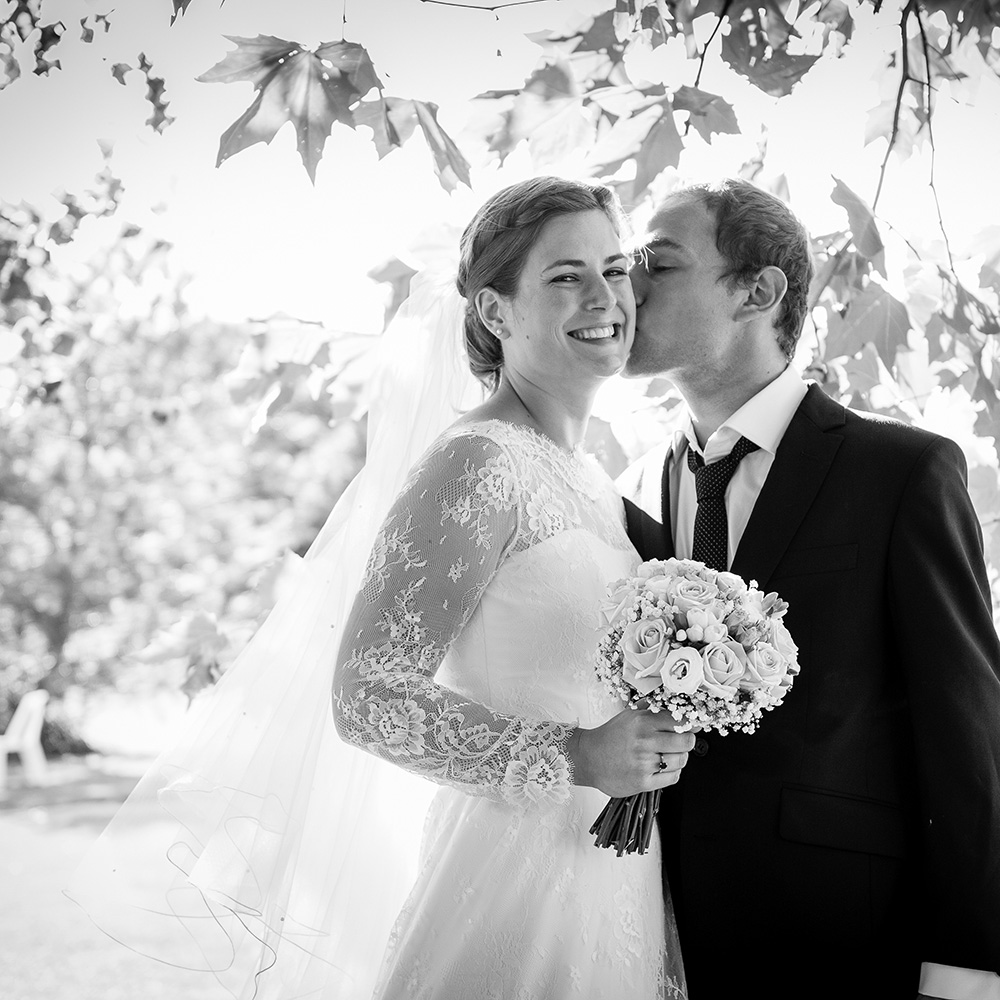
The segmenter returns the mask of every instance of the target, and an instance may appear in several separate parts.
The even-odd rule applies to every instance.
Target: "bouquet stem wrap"
[[[619,857],[627,853],[645,854],[649,846],[661,795],[661,789],[622,798],[612,798],[601,812],[589,832],[596,835],[595,846],[615,849]]]

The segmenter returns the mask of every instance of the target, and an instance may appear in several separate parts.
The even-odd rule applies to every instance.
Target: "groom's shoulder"
[[[803,403],[808,415],[819,414],[828,420],[832,414],[839,426],[833,428],[848,440],[863,448],[891,452],[897,455],[920,454],[933,444],[947,442],[954,444],[949,438],[888,415],[844,406],[829,397],[816,385]]]
[[[846,408],[845,432],[854,434],[867,446],[878,451],[883,451],[902,458],[910,456],[917,458],[933,446],[959,451],[958,445],[950,438],[890,416]]]

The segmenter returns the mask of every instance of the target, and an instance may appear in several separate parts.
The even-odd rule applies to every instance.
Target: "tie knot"
[[[703,500],[723,496],[730,480],[741,460],[747,455],[760,447],[748,439],[741,436],[728,455],[710,464],[706,465],[700,455],[689,446],[687,454],[688,467],[695,476],[696,494],[699,505]]]

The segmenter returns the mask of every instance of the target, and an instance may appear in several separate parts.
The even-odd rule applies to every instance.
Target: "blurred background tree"
[[[0,4],[0,120],[42,177],[54,167],[37,149],[84,149],[54,101],[73,99],[61,81],[78,80],[91,106],[131,100],[123,114],[145,138],[102,143],[96,182],[0,204],[0,719],[24,691],[42,685],[58,699],[84,689],[161,683],[193,693],[223,670],[274,598],[285,550],[302,552],[364,456],[365,384],[378,334],[420,265],[454,255],[459,227],[490,192],[529,173],[550,172],[611,182],[639,222],[657,200],[686,179],[737,173],[788,199],[811,229],[817,266],[810,318],[795,362],[841,401],[950,434],[964,448],[992,567],[1000,567],[1000,490],[995,442],[1000,430],[1000,227],[993,221],[1000,147],[1000,0],[534,0],[515,4],[419,0],[261,5],[253,0],[149,0],[106,13],[90,0],[3,0]],[[590,447],[614,475],[667,431],[678,410],[672,387],[655,380],[610,388],[591,426]],[[221,180],[159,181],[172,136],[185,130],[202,164],[215,159]],[[196,241],[168,222],[201,185]],[[285,305],[267,289],[293,270],[311,294]],[[240,305],[210,309],[204,289],[234,277]],[[419,82],[437,64],[439,81],[432,101]],[[72,744],[71,734],[49,727],[49,749]],[[101,133],[95,123],[85,134],[93,150]]]
[[[83,198],[65,196],[66,216],[49,224],[28,206],[0,206],[0,318],[0,612],[0,715],[9,715],[21,692],[42,686],[54,697],[45,739],[49,751],[78,745],[60,722],[59,699],[72,687],[114,685],[138,663],[183,666],[164,679],[193,691],[211,681],[272,599],[266,569],[286,550],[304,552],[332,503],[363,459],[364,423],[345,419],[331,432],[337,405],[328,392],[307,393],[299,374],[316,369],[316,353],[293,361],[305,335],[295,324],[289,344],[280,323],[231,325],[192,316],[182,297],[185,277],[172,267],[170,245],[115,216],[120,184],[108,167]],[[82,264],[60,262],[59,249],[79,236],[93,240],[97,252]]]

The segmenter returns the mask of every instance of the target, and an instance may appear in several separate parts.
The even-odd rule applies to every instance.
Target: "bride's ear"
[[[501,340],[506,339],[510,334],[509,329],[504,325],[508,311],[506,302],[500,294],[489,286],[480,290],[476,295],[474,301],[477,312],[481,321],[488,331]]]

